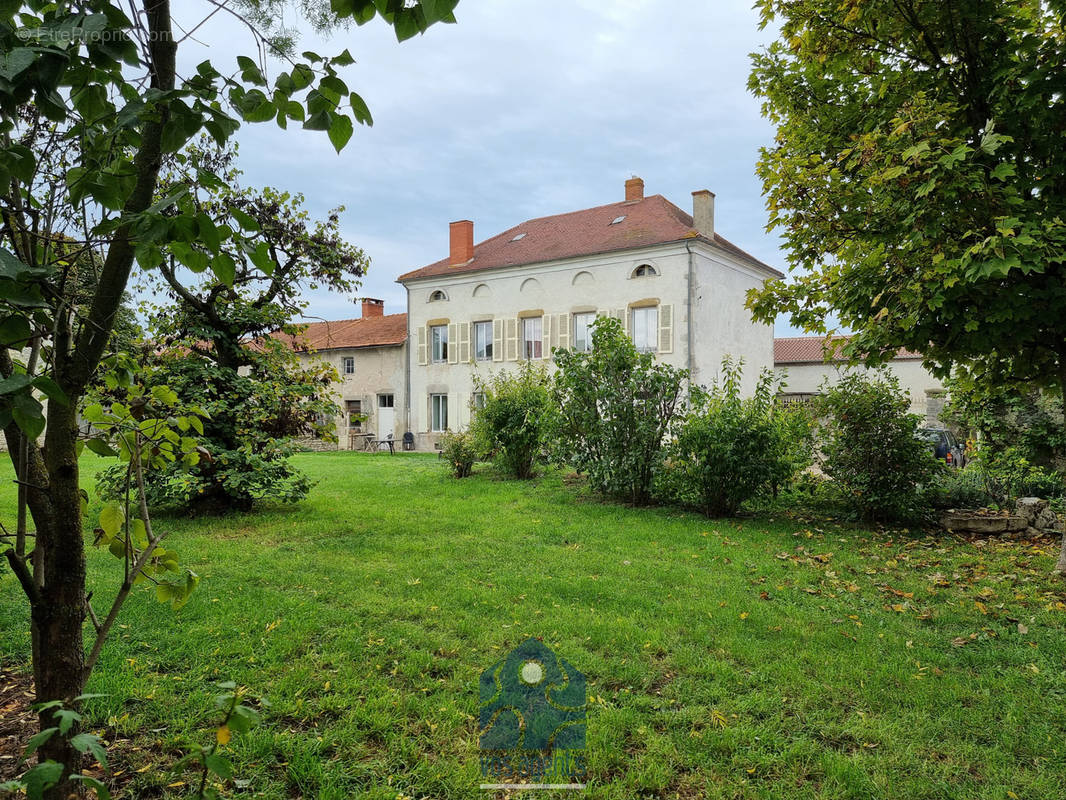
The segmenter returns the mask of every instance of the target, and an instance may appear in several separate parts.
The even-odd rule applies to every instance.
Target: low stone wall
[[[941,516],[941,525],[950,532],[956,532],[991,535],[1014,534],[1033,536],[1062,534],[1063,530],[1063,523],[1047,501],[1040,498],[1028,497],[1018,499],[1013,513],[999,513],[980,510],[952,510]]]

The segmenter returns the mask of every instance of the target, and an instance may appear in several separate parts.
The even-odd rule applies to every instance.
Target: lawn
[[[188,777],[167,772],[183,742],[211,740],[215,683],[230,679],[271,701],[260,725],[228,744],[240,784],[228,783],[227,796],[273,798],[478,798],[478,674],[527,637],[536,635],[585,674],[590,684],[587,741],[590,787],[565,796],[595,798],[1066,798],[1066,586],[1049,578],[1057,542],[964,541],[898,531],[873,533],[842,525],[771,516],[717,522],[671,509],[635,509],[598,502],[574,479],[557,472],[525,484],[497,479],[487,467],[470,479],[454,481],[434,457],[334,453],[299,455],[298,463],[320,482],[304,504],[220,520],[157,519],[174,531],[168,543],[203,579],[191,602],[178,612],[156,602],[148,590],[135,592],[88,690],[108,695],[89,704],[92,726],[111,742],[126,797],[183,796]],[[10,573],[0,574],[0,651],[8,666],[26,664],[25,609]],[[92,552],[89,564],[98,598],[114,591],[119,564],[107,552]],[[0,495],[6,517],[13,515],[13,492],[6,481]]]

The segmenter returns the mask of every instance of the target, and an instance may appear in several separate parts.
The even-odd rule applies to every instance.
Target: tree
[[[72,4],[30,0],[0,5],[0,202],[3,246],[0,250],[0,305],[6,348],[0,350],[0,418],[23,497],[35,529],[32,539],[23,525],[3,541],[5,556],[29,600],[37,700],[70,702],[81,694],[89,673],[82,630],[88,607],[81,493],[79,484],[77,407],[104,358],[135,258],[143,269],[158,269],[168,248],[198,238],[212,251],[210,267],[222,282],[230,280],[220,246],[232,234],[199,212],[184,186],[158,196],[161,163],[204,130],[223,145],[244,122],[300,123],[305,128],[325,131],[338,151],[350,140],[355,122],[372,122],[364,101],[339,78],[338,69],[354,61],[347,51],[328,59],[311,52],[289,57],[285,68],[269,81],[266,60],[239,55],[235,71],[206,60],[185,77],[176,73],[176,54],[186,37],[205,34],[198,26],[180,38],[174,32],[170,0],[131,4],[136,23],[114,2],[95,0]],[[334,17],[365,23],[379,15],[403,40],[439,21],[453,21],[454,1],[333,0]],[[102,255],[95,286],[84,310],[63,301],[69,268],[50,246],[59,233]],[[64,796],[81,757],[68,738],[52,737],[40,747],[39,758],[64,764],[64,775],[50,795]],[[61,144],[73,154],[57,185],[37,169]],[[220,179],[202,169],[196,178],[203,186]],[[41,727],[50,725],[53,705],[40,712]],[[34,391],[48,394],[47,419]],[[31,129],[41,133],[48,145],[35,148]]]
[[[484,396],[484,405],[475,411],[472,427],[473,434],[479,442],[478,450],[492,453],[506,472],[518,479],[525,480],[534,477],[537,464],[542,458],[554,426],[555,408],[552,399],[552,381],[545,367],[532,361],[523,361],[514,372],[501,371],[487,379],[477,378],[478,389]]]
[[[749,87],[764,100],[764,114],[778,127],[774,145],[763,150],[758,167],[770,210],[769,229],[782,232],[795,278],[792,283],[771,282],[748,298],[756,317],[767,322],[784,312],[805,329],[823,332],[827,315],[837,313],[841,324],[855,331],[844,353],[876,364],[904,347],[922,352],[927,367],[944,377],[952,370],[988,383],[1025,382],[1066,394],[1066,150],[1062,146],[1062,76],[1066,67],[1066,44],[1060,4],[1031,0],[847,0],[758,0],[764,24],[780,24],[780,39],[755,57]]]
[[[898,378],[887,371],[867,375],[848,371],[835,385],[823,384],[816,402],[820,421],[818,436],[821,469],[833,480],[845,503],[862,519],[868,521],[909,522],[920,517],[921,488],[930,484],[944,466],[936,460],[929,444],[918,435],[923,418],[909,412],[910,399],[900,388]]]
[[[184,402],[196,405],[207,413],[202,442],[208,455],[189,469],[176,462],[147,475],[156,501],[181,503],[202,512],[250,509],[254,501],[266,497],[291,503],[305,496],[311,484],[289,461],[292,437],[309,434],[336,436],[332,426],[324,423],[340,413],[331,399],[331,385],[339,378],[333,368],[321,360],[301,361],[293,347],[299,345],[299,327],[292,322],[307,307],[301,293],[310,287],[325,287],[342,294],[353,291],[370,263],[363,251],[345,242],[339,231],[340,208],[332,210],[324,221],[312,222],[303,207],[303,198],[268,188],[259,192],[238,188],[239,171],[228,166],[233,155],[192,148],[186,161],[195,165],[210,162],[214,172],[224,172],[224,185],[198,187],[193,176],[184,181],[196,207],[218,229],[233,231],[213,255],[205,243],[171,243],[158,273],[173,302],[158,307],[152,323],[154,351],[145,354],[154,367],[150,383],[170,385]],[[207,268],[215,259],[224,262],[212,272]]]
[[[664,443],[675,417],[683,408],[682,387],[689,373],[666,364],[657,364],[652,354],[638,351],[617,320],[600,317],[593,323],[591,352],[556,350],[554,355],[559,371],[556,377],[555,395],[560,414],[558,458],[588,475],[591,484],[597,491],[639,505],[651,501],[653,480],[661,462]]]
[[[726,358],[722,365],[723,381],[707,390],[694,386],[689,410],[676,426],[676,436],[669,449],[668,471],[672,473],[666,482],[679,500],[697,505],[707,516],[735,516],[745,502],[788,481],[810,462],[810,427],[804,411],[781,408],[775,402],[778,387],[771,372],[765,371],[760,375],[754,394],[748,398],[742,398],[740,386],[743,365]]]

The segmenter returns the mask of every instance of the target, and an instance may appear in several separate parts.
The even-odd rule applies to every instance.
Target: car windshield
[[[918,433],[918,437],[930,443],[936,443],[940,441],[943,432],[931,429],[921,429]]]

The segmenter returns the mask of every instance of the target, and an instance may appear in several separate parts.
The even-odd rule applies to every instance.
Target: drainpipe
[[[686,249],[688,253],[687,294],[686,322],[687,334],[687,357],[690,388],[693,383],[694,373],[694,359],[693,352],[694,348],[693,333],[693,303],[694,281],[694,254],[692,248],[692,240],[687,240]]]
[[[404,403],[405,425],[405,431],[414,433],[411,429],[410,415],[411,405],[411,360],[412,352],[410,288],[405,284],[407,313],[406,320],[406,355],[404,367],[405,381]]]

